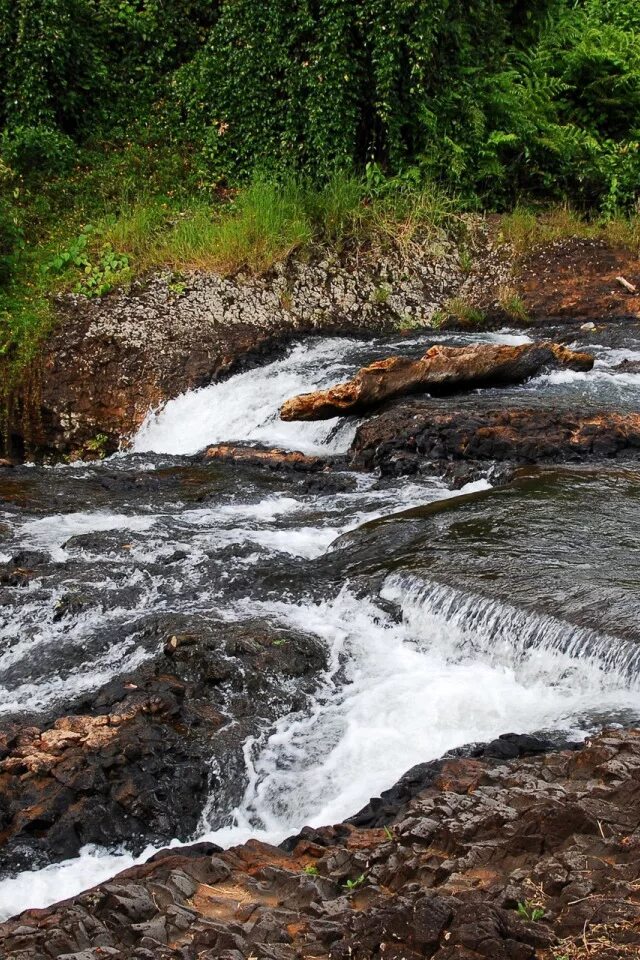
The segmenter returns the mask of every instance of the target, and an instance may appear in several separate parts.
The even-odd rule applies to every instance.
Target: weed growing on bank
[[[484,312],[459,295],[447,301],[440,310],[436,311],[432,317],[431,325],[438,329],[447,323],[453,322],[458,326],[471,329],[480,328],[486,324],[488,318]]]
[[[548,210],[538,211],[519,206],[512,212],[502,217],[498,236],[502,241],[510,246],[516,257],[525,256],[537,248],[574,238],[601,241],[615,247],[625,249],[636,255],[640,254],[640,214],[618,215],[593,219],[583,216],[568,206],[562,205]]]

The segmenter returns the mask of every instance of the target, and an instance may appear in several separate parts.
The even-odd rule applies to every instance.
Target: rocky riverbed
[[[72,453],[67,464],[0,466],[0,918],[0,953],[8,958],[30,958],[269,957],[611,958],[637,955],[637,770],[640,718],[638,498],[640,494],[640,322],[621,309],[634,299],[614,287],[606,310],[601,299],[615,262],[593,245],[587,249],[604,272],[584,285],[603,313],[593,321],[574,301],[572,315],[521,329],[387,331],[394,325],[356,270],[333,304],[358,291],[339,338],[319,313],[283,326],[270,320],[277,277],[289,277],[294,265],[262,284],[263,336],[227,303],[237,323],[224,334],[207,310],[232,293],[233,282],[198,278],[165,316],[159,302],[148,317],[149,291],[80,310],[68,321],[86,346],[75,381],[59,373],[73,356],[56,347],[41,394],[42,450]],[[338,419],[281,420],[282,405],[301,395],[342,400],[369,379],[375,389]],[[450,288],[442,278],[433,302],[424,293],[433,264],[399,285],[406,302],[439,303]],[[122,452],[100,459],[123,429],[133,430]],[[175,348],[150,336],[156,322],[177,337]],[[295,339],[309,320],[324,336]],[[560,274],[580,251],[558,257]],[[556,294],[569,303],[568,273]],[[135,313],[139,346],[130,347]]]

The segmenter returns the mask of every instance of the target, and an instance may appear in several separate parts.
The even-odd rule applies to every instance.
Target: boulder
[[[208,447],[203,454],[205,461],[213,461],[237,463],[277,470],[284,470],[289,469],[305,472],[312,472],[325,469],[327,463],[323,458],[306,455],[298,451],[288,451],[277,448],[269,448],[224,444]]]
[[[285,402],[280,411],[281,418],[286,421],[311,421],[364,413],[391,399],[417,393],[447,394],[481,387],[501,387],[524,382],[546,369],[563,367],[579,371],[587,371],[593,368],[594,359],[591,355],[572,351],[561,345],[549,342],[518,345],[483,344],[462,347],[432,346],[420,360],[391,356],[361,369],[352,380],[324,391],[319,391],[295,397]]]

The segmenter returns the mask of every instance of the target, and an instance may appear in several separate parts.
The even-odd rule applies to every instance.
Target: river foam
[[[545,643],[539,617],[508,609],[501,625],[498,610],[484,610],[478,602],[454,603],[456,591],[393,575],[385,582],[380,599],[358,596],[347,586],[332,600],[300,603],[241,601],[235,606],[237,618],[260,615],[277,623],[304,630],[326,641],[330,663],[309,711],[284,718],[262,737],[245,744],[248,784],[243,800],[222,829],[212,830],[207,823],[214,814],[213,803],[204,813],[196,840],[209,840],[227,847],[255,837],[275,844],[308,824],[318,826],[343,820],[397,780],[408,769],[465,743],[487,741],[507,731],[524,732],[557,731],[579,738],[594,726],[593,715],[638,715],[638,694],[623,673],[604,670],[600,647],[587,656],[576,644],[576,629],[559,621],[554,626],[555,650]],[[151,847],[139,857],[89,848],[76,859],[0,882],[1,916],[28,906],[43,906],[72,895],[152,855]],[[401,616],[395,618],[387,603],[397,604]]]

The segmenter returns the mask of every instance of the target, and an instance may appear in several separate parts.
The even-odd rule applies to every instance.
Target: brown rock
[[[272,469],[281,469],[285,468],[304,471],[313,471],[323,469],[326,465],[326,461],[319,457],[308,456],[298,451],[285,451],[277,448],[267,449],[256,447],[248,447],[222,444],[210,447],[204,453],[205,459],[227,462],[238,462],[253,466],[262,466]]]
[[[380,467],[384,472],[403,473],[412,472],[420,461],[442,462],[452,460],[480,461],[488,460],[524,463],[578,461],[596,457],[614,457],[621,452],[640,453],[640,415],[603,412],[588,414],[572,411],[518,408],[478,410],[468,406],[437,412],[426,402],[410,401],[394,405],[375,418],[360,426],[352,446],[353,465],[362,468]]]
[[[442,394],[489,386],[503,386],[524,382],[546,368],[563,367],[582,371],[591,370],[595,360],[590,354],[574,352],[558,344],[539,343],[515,346],[488,344],[460,347],[432,346],[421,359],[415,361],[400,357],[391,357],[361,369],[350,382],[325,390],[299,396],[286,401],[280,412],[282,420],[319,420],[366,412],[386,401],[400,396],[427,392]]]

